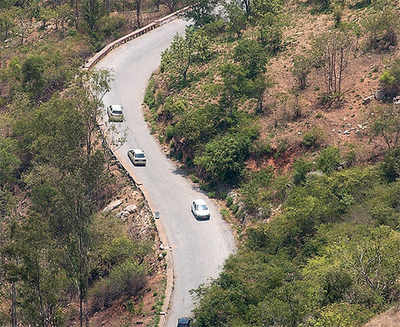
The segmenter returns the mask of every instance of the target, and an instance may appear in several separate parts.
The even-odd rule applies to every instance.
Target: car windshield
[[[205,204],[202,204],[198,205],[198,210],[208,210],[207,206]]]
[[[113,114],[121,115],[122,113],[122,111],[120,110],[115,110],[115,109],[111,112],[113,112]]]
[[[146,156],[142,153],[139,153],[135,155],[137,158],[143,158]]]

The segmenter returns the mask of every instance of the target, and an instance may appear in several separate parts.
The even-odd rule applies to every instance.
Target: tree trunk
[[[140,0],[136,0],[136,8],[137,24],[139,29],[141,26],[140,16],[141,10],[141,3],[142,1]]]
[[[11,285],[11,297],[12,301],[11,308],[11,326],[13,327],[17,327],[16,307],[16,295],[15,282],[13,281]]]
[[[76,28],[78,28],[79,22],[79,0],[75,0],[75,24]]]

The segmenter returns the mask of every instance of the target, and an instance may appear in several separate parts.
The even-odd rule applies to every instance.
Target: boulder
[[[393,104],[397,104],[396,105],[400,104],[400,96],[397,96],[393,98]]]
[[[137,206],[132,204],[133,205],[128,205],[127,208],[126,206],[124,210],[129,213],[133,213],[137,210]]]
[[[362,104],[365,105],[369,104],[374,98],[374,95],[371,95],[363,99]]]
[[[118,200],[120,199],[113,201],[106,206],[103,210],[103,212],[109,212],[117,208],[122,204],[122,200]]]

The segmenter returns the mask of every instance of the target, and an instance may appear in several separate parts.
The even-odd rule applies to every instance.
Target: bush
[[[311,71],[311,59],[305,56],[301,55],[298,55],[294,57],[293,62],[293,66],[291,70],[291,71],[293,75],[296,79],[297,80],[299,89],[304,90],[307,86],[307,78],[309,74]]]
[[[280,24],[279,23],[275,23],[271,25],[263,25],[260,30],[260,40],[265,49],[269,54],[270,55],[275,55],[280,51],[283,49],[282,32],[282,28]]]
[[[321,151],[319,158],[317,160],[317,168],[324,172],[328,174],[332,172],[338,168],[340,164],[340,160],[341,160],[339,149],[335,147],[331,146]]]
[[[382,90],[383,89],[385,96],[391,97],[395,96],[399,93],[400,89],[400,59],[396,59],[392,64],[390,69],[383,72],[379,79]]]
[[[234,60],[241,63],[242,67],[246,70],[248,78],[254,78],[260,73],[264,72],[266,68],[265,66],[268,60],[264,50],[260,44],[256,40],[244,39],[239,41],[238,45],[234,49]]]
[[[381,168],[385,177],[387,181],[392,182],[396,180],[396,179],[400,177],[400,147],[398,147],[386,153],[384,160],[381,166]]]
[[[165,136],[167,141],[171,140],[174,136],[176,133],[174,126],[170,125],[168,125],[165,130]]]
[[[187,106],[184,100],[180,99],[176,99],[172,97],[168,97],[163,107],[161,112],[159,113],[159,117],[164,121],[168,121],[184,113],[186,109]]]
[[[104,16],[99,19],[97,23],[98,28],[99,32],[107,38],[109,38],[112,36],[115,38],[119,37],[121,32],[120,31],[123,26],[127,23],[127,19],[123,16],[118,15],[115,15],[111,16]]]
[[[251,142],[251,140],[248,135],[244,135],[240,133],[235,133],[216,137],[206,145],[204,153],[201,155],[196,157],[194,161],[206,179],[215,182],[223,182],[231,184],[236,183],[241,175],[246,160],[249,154],[249,149]]]
[[[261,159],[268,156],[272,155],[273,151],[273,150],[269,142],[265,140],[256,140],[251,146],[250,151],[251,155],[255,157],[256,160]]]
[[[296,160],[293,165],[293,180],[294,184],[298,185],[304,183],[306,179],[307,174],[311,171],[312,171],[313,165],[312,163],[302,158]]]
[[[226,26],[226,25],[223,19],[219,19],[205,25],[203,28],[207,34],[208,35],[212,36],[216,36],[224,32],[225,32]]]
[[[155,90],[155,83],[154,78],[150,78],[149,82],[146,89],[144,99],[144,103],[148,105],[151,110],[157,109],[155,107],[156,102],[154,94]]]
[[[136,262],[128,261],[114,268],[113,268],[108,278],[98,281],[90,293],[92,300],[91,312],[93,313],[102,310],[111,306],[114,300],[122,296],[136,296],[140,290],[144,287],[146,279],[145,278],[146,272],[143,266],[139,266]]]
[[[229,32],[232,34],[236,34],[237,38],[240,38],[242,31],[246,28],[247,22],[247,17],[245,13],[241,7],[235,2],[225,4],[225,8],[226,14],[229,20],[227,24]]]
[[[388,50],[397,44],[397,36],[399,25],[399,19],[395,9],[391,5],[387,5],[382,9],[377,9],[374,13],[367,15],[365,19],[362,24],[364,29],[364,31],[367,36],[367,46],[366,44],[368,50],[376,50],[381,51]]]
[[[317,148],[322,144],[323,140],[323,133],[321,129],[314,127],[309,131],[304,134],[302,142],[302,145],[307,148]]]
[[[273,169],[267,168],[259,171],[250,173],[247,177],[246,181],[242,183],[240,190],[241,198],[243,202],[245,209],[252,214],[256,214],[256,211],[261,208],[268,209],[267,212],[269,212],[270,205],[268,199],[269,191],[273,178]]]

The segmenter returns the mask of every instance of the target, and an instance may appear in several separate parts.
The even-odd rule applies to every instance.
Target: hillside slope
[[[243,1],[243,8],[227,4],[224,19],[208,16],[206,10],[195,16],[198,27],[188,31],[185,38],[176,37],[170,49],[164,52],[160,68],[153,76],[146,93],[147,117],[152,129],[171,156],[181,162],[191,179],[206,191],[227,205],[222,214],[235,225],[241,245],[237,254],[228,260],[220,277],[195,292],[198,305],[194,312],[195,326],[360,326],[398,302],[400,257],[398,253],[400,208],[398,204],[400,112],[393,99],[400,92],[400,82],[397,39],[399,31],[398,4],[391,1],[364,2]]]

